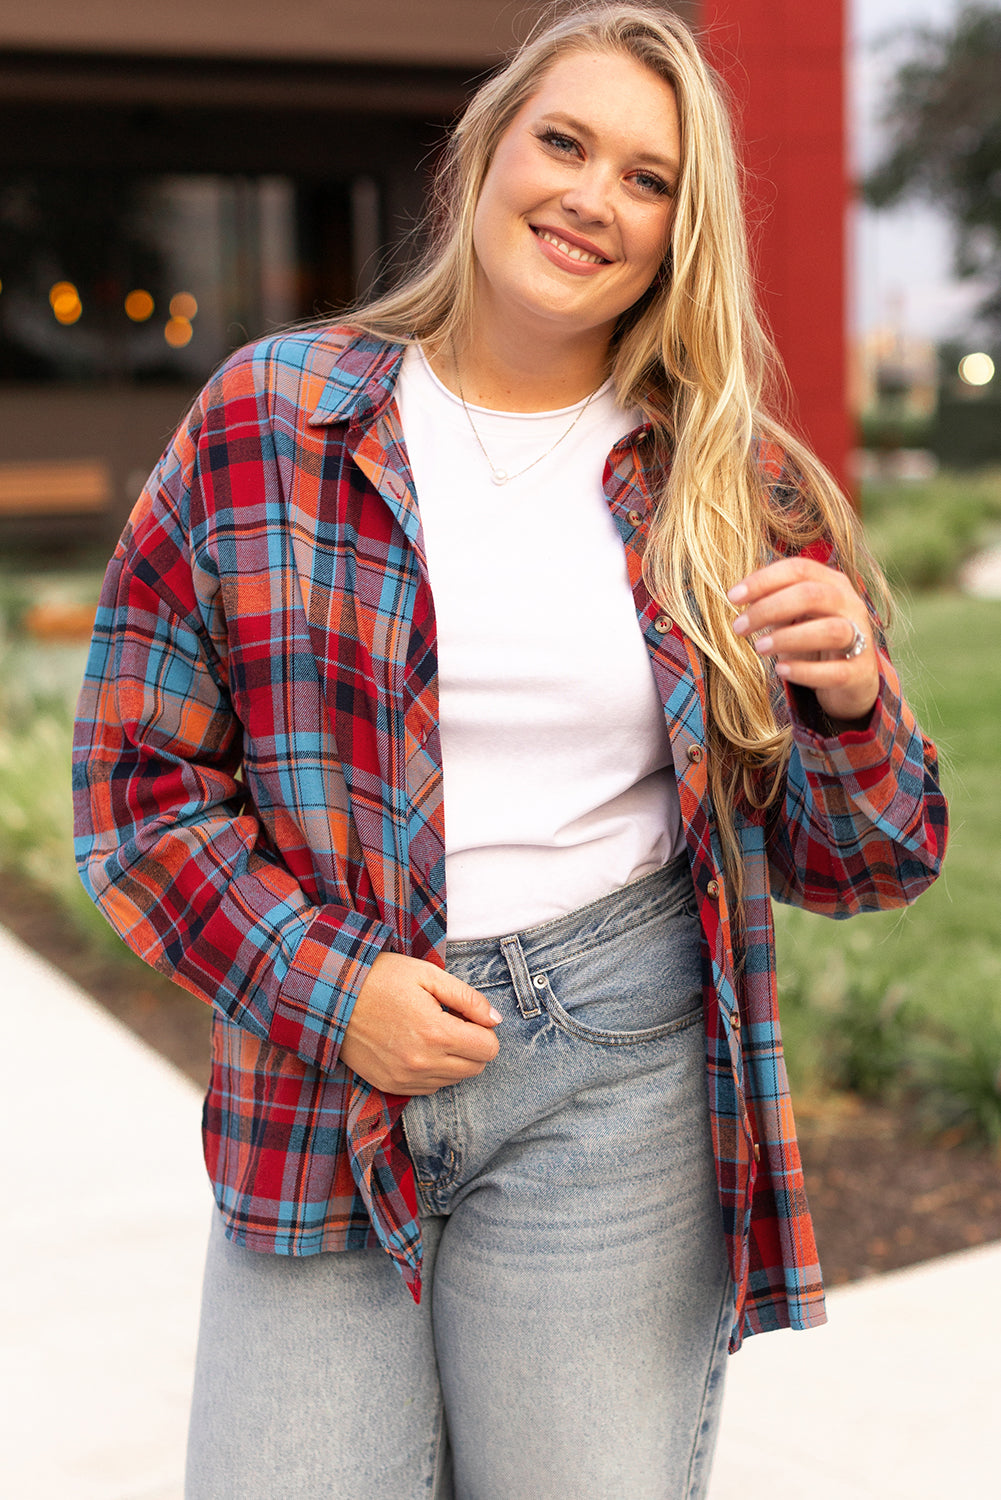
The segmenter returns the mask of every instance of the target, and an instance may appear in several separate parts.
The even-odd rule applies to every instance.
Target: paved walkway
[[[0,1491],[6,1500],[181,1500],[184,1433],[195,1337],[200,1268],[211,1203],[200,1159],[198,1093],[188,1081],[31,952],[0,929],[5,1161],[0,1192],[6,1215],[0,1320],[3,1390],[0,1406]],[[773,1334],[751,1340],[729,1366],[729,1388],[711,1500],[974,1500],[997,1493],[996,1433],[1001,1401],[1001,1373],[987,1316],[1001,1271],[1001,1244],[857,1284],[831,1296],[831,1325],[808,1334]]]

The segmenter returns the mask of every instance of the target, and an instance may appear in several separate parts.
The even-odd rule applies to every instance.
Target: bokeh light
[[[993,379],[995,372],[994,360],[987,354],[983,352],[973,352],[963,357],[959,362],[958,371],[961,379],[967,384],[974,386],[982,386],[987,384]]]
[[[124,305],[127,316],[134,322],[144,322],[149,319],[155,308],[154,300],[150,293],[143,289],[134,289],[126,296]]]
[[[59,281],[52,286],[49,293],[50,306],[57,321],[64,326],[77,322],[82,313],[82,306],[77,289],[74,284],[66,281]]]
[[[193,328],[190,320],[184,317],[174,316],[169,319],[164,329],[164,337],[167,343],[173,348],[182,348],[189,343],[193,335]]]
[[[181,319],[190,322],[194,319],[198,311],[198,304],[194,296],[187,292],[179,292],[172,297],[169,304],[169,309],[172,319]]]

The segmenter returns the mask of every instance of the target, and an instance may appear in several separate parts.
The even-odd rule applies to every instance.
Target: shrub
[[[863,487],[861,508],[870,544],[894,587],[912,591],[922,591],[951,584],[960,566],[977,548],[989,540],[992,527],[1001,524],[1001,471],[987,471],[972,476],[942,475],[931,481],[870,482]]]
[[[931,1128],[966,1140],[1001,1145],[1001,1025],[993,1018],[984,1018],[983,1024],[964,1036],[929,1029],[933,1041],[922,1053],[918,1065],[919,1099],[923,1113]]]

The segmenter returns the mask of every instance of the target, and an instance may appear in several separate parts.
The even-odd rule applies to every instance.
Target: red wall
[[[748,210],[765,314],[791,380],[796,425],[839,480],[847,487],[851,431],[847,395],[846,300],[846,214],[849,192],[846,156],[844,0],[702,0],[700,21],[709,56],[735,95],[739,138],[748,170]]]

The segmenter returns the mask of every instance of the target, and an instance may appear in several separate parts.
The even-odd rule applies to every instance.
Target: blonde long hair
[[[679,112],[682,156],[671,242],[660,276],[620,319],[610,348],[610,371],[621,406],[641,409],[653,425],[662,481],[644,559],[647,586],[704,656],[707,682],[708,768],[727,888],[737,911],[744,886],[735,815],[739,799],[763,809],[776,798],[791,744],[790,729],[776,718],[777,682],[772,668],[730,630],[735,612],[725,593],[732,584],[776,555],[826,536],[840,566],[886,606],[882,577],[862,545],[853,512],[829,473],[776,415],[781,366],[755,308],[739,173],[724,94],[684,22],[660,6],[587,2],[562,8],[557,20],[538,29],[507,64],[476,92],[454,129],[435,186],[433,233],[423,262],[401,287],[345,316],[352,326],[402,342],[460,340],[473,319],[475,275],[472,222],[484,178],[501,135],[555,61],[573,52],[618,52],[633,58],[673,87]],[[770,444],[779,452],[787,477],[783,488],[761,460]]]

